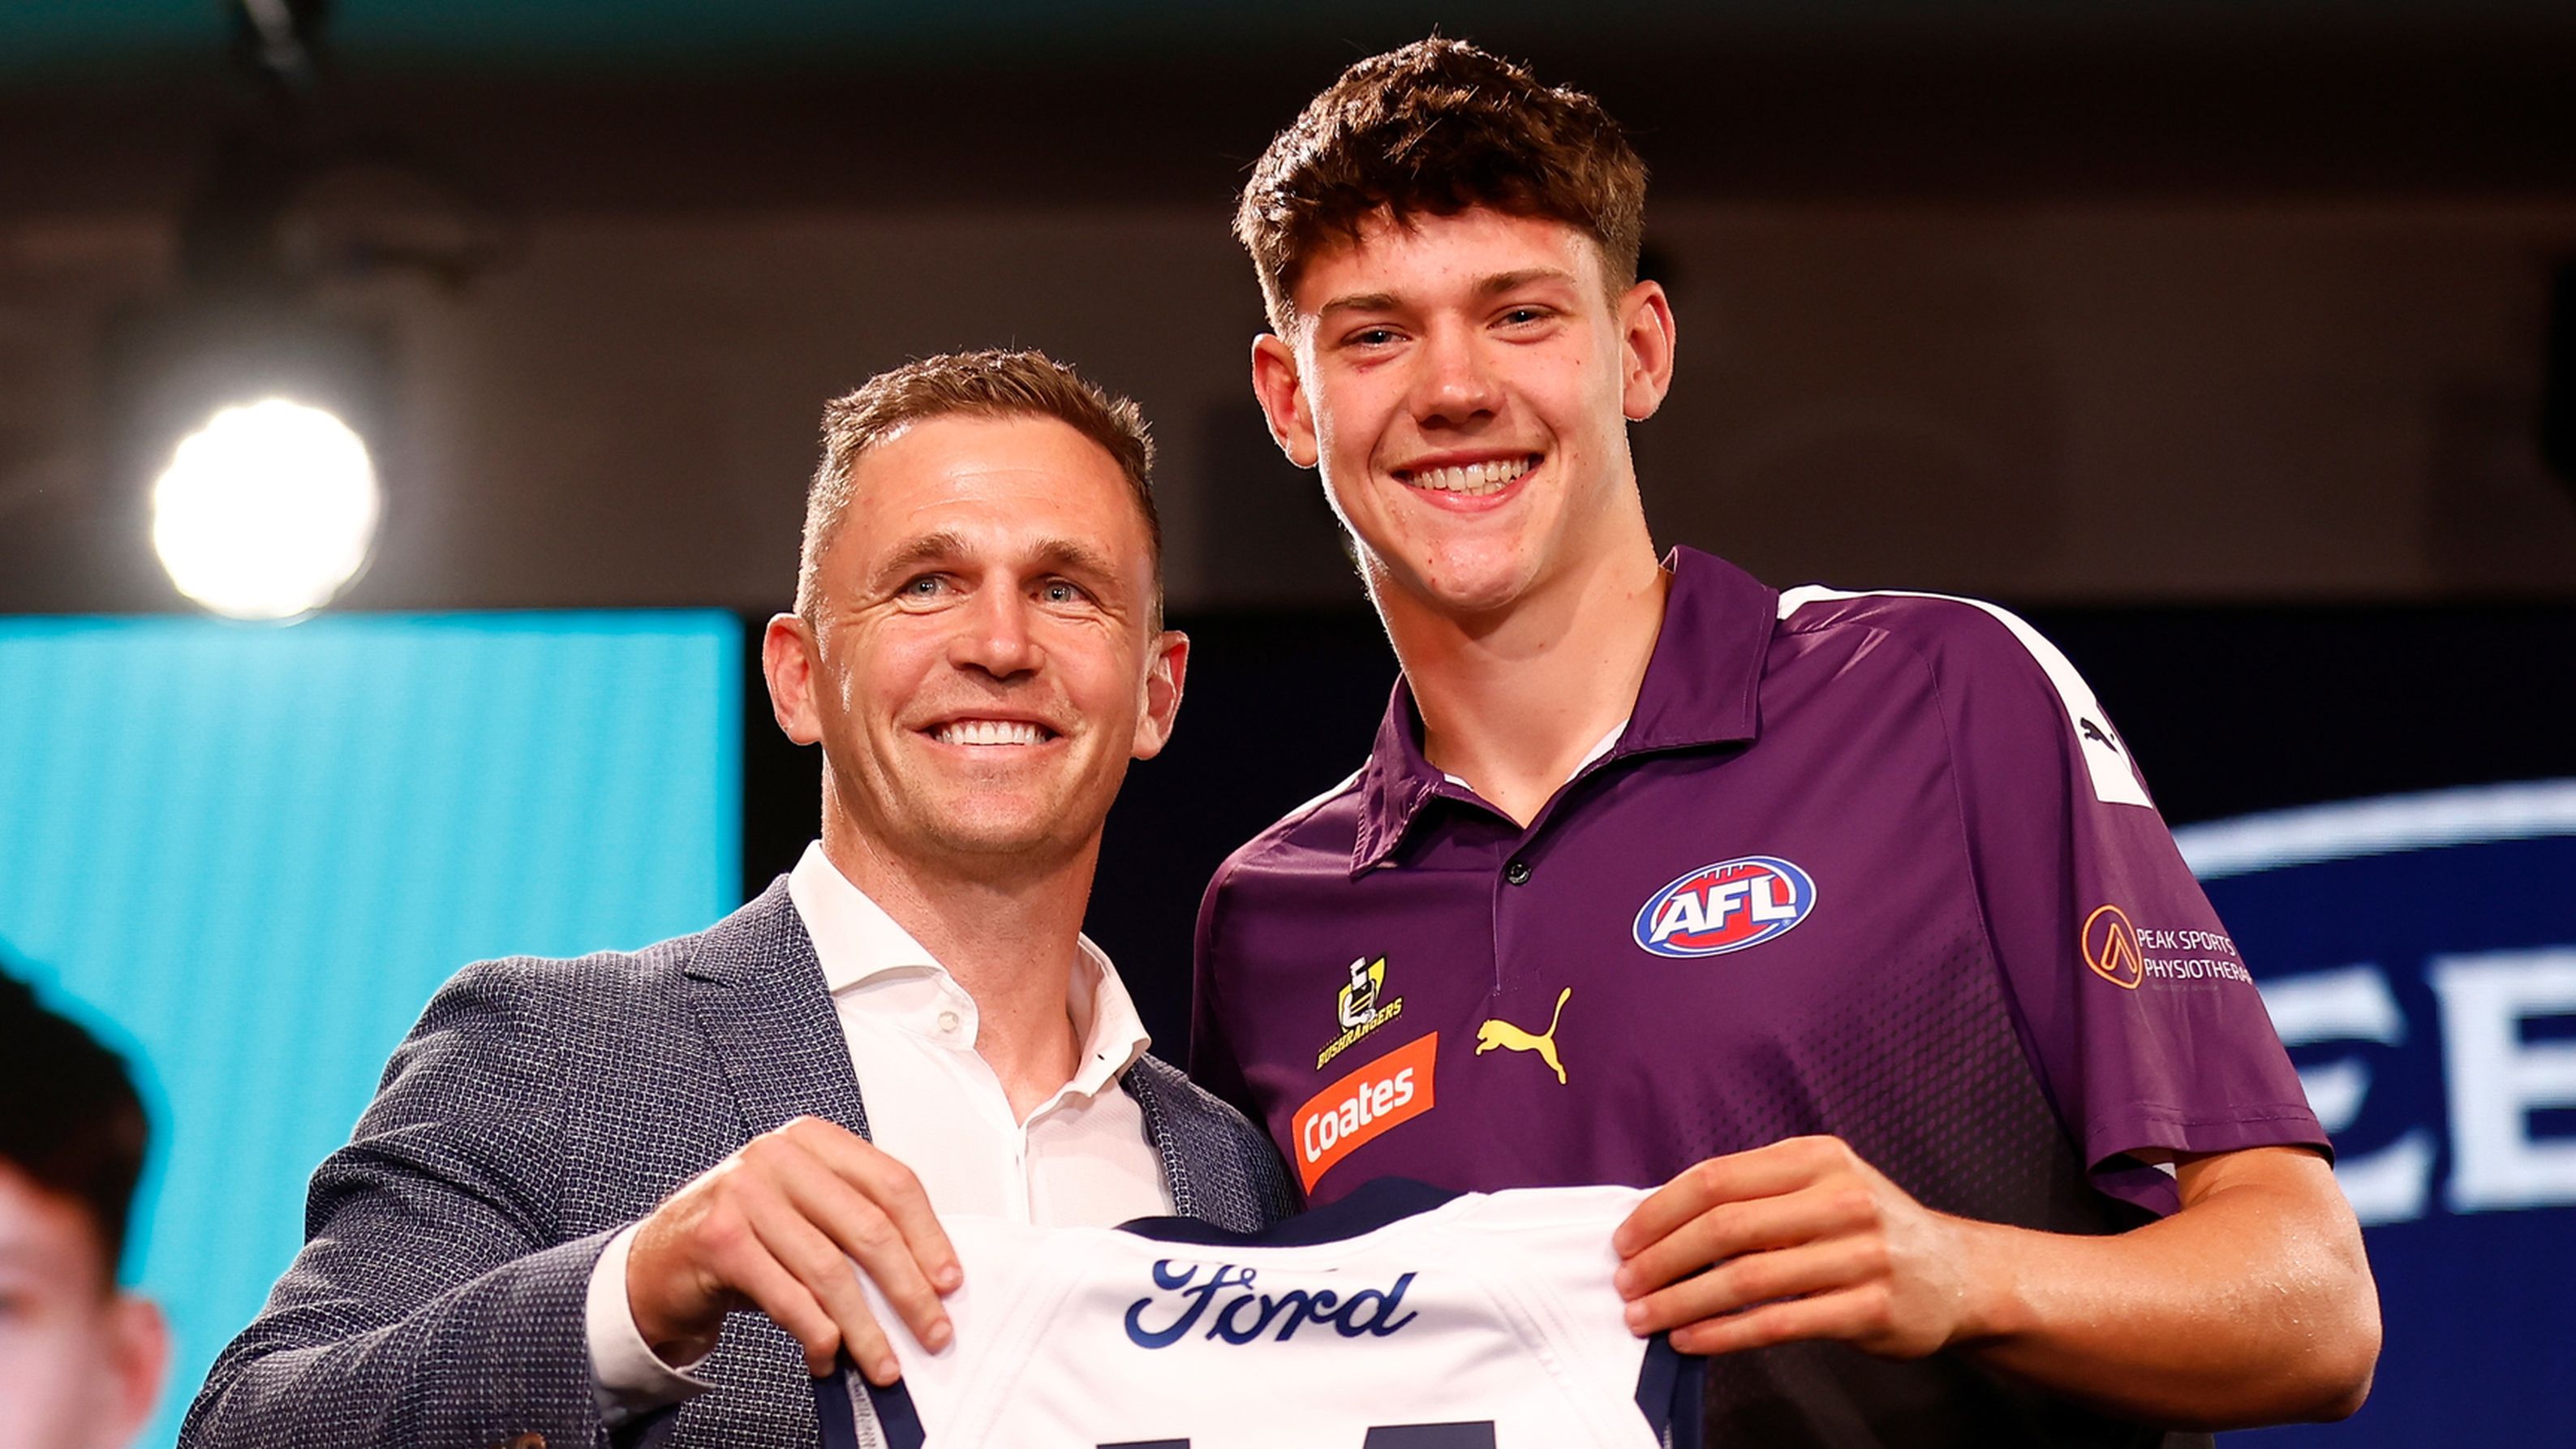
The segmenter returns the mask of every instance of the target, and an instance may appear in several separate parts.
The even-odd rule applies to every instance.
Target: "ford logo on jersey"
[[[1127,1336],[1142,1348],[1168,1348],[1206,1318],[1205,1338],[1238,1345],[1250,1343],[1276,1325],[1275,1341],[1287,1341],[1305,1324],[1321,1323],[1343,1338],[1390,1336],[1420,1316],[1397,1311],[1416,1273],[1402,1273],[1388,1289],[1366,1288],[1343,1296],[1330,1289],[1294,1289],[1275,1295],[1254,1291],[1259,1270],[1229,1264],[1216,1266],[1203,1280],[1198,1277],[1205,1265],[1159,1261],[1152,1266],[1156,1288],[1177,1294],[1184,1302],[1167,1325],[1149,1328],[1144,1320],[1157,1301],[1151,1296],[1134,1301],[1123,1316]]]
[[[1783,934],[1805,919],[1814,905],[1815,889],[1811,878],[1797,865],[1777,857],[1749,856],[1700,867],[1680,876],[1650,897],[1635,917],[1634,938],[1641,948],[1657,955],[1680,958],[1710,956],[1750,948]]]

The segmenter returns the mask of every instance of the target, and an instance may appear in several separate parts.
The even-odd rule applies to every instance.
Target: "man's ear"
[[[1141,761],[1158,755],[1170,740],[1183,693],[1189,652],[1189,638],[1178,630],[1165,630],[1159,635],[1143,683],[1143,705],[1130,756]]]
[[[1622,397],[1624,416],[1631,421],[1644,421],[1658,410],[1671,385],[1677,342],[1676,324],[1670,301],[1659,283],[1642,279],[1621,299],[1617,314],[1622,328],[1623,356]]]
[[[119,1291],[108,1306],[110,1339],[110,1385],[115,1399],[107,1411],[106,1433],[100,1442],[122,1446],[135,1440],[150,1417],[167,1375],[172,1347],[167,1321],[156,1303],[135,1294]]]
[[[792,742],[803,746],[820,741],[822,730],[814,693],[818,645],[805,619],[790,612],[774,615],[766,627],[762,643],[762,664],[777,723]]]
[[[1315,468],[1319,455],[1315,427],[1305,385],[1298,371],[1296,357],[1288,343],[1275,334],[1264,333],[1255,338],[1252,351],[1252,385],[1275,442],[1292,463],[1301,468]]]

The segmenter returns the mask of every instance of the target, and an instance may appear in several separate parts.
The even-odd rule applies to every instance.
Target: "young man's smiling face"
[[[1310,256],[1296,278],[1288,338],[1264,337],[1255,345],[1254,384],[1281,447],[1301,466],[1319,465],[1333,506],[1359,543],[1381,608],[1404,599],[1461,620],[1495,613],[1622,548],[1641,527],[1625,424],[1652,415],[1669,383],[1673,335],[1670,307],[1654,282],[1610,297],[1599,247],[1587,233],[1563,222],[1475,207],[1454,215],[1368,222],[1357,239]]]
[[[912,424],[860,454],[853,465],[851,502],[824,554],[812,620],[775,619],[766,646],[774,702],[791,738],[824,744],[832,807],[874,849],[919,861],[1066,855],[1092,846],[1129,761],[1159,752],[1177,708],[1187,642],[1154,619],[1155,565],[1143,515],[1116,460],[1071,426],[1051,418],[946,416]]]

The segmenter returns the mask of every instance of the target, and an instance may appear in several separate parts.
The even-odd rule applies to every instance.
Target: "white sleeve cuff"
[[[638,1225],[630,1224],[612,1237],[594,1267],[586,1295],[586,1334],[596,1402],[604,1423],[613,1429],[632,1419],[696,1395],[713,1386],[692,1373],[705,1359],[674,1367],[663,1362],[644,1340],[635,1322],[626,1291],[626,1273],[630,1247]]]

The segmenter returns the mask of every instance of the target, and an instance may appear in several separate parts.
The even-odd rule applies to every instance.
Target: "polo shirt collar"
[[[1672,577],[1663,620],[1627,725],[1600,764],[1643,753],[1748,741],[1758,734],[1758,688],[1777,617],[1778,593],[1723,559],[1688,547],[1675,547],[1662,563]],[[1422,754],[1422,719],[1406,679],[1399,678],[1359,781],[1359,815],[1351,868],[1354,875],[1375,867],[1394,850],[1431,797],[1446,792],[1465,798],[1464,788],[1450,783]]]
[[[789,875],[790,895],[808,930],[831,997],[840,1002],[856,989],[899,976],[925,978],[933,990],[875,993],[901,1026],[919,1027],[904,1017],[930,1014],[932,997],[950,998],[972,1019],[973,1001],[943,965],[876,903],[838,871],[815,840]],[[1082,1047],[1072,1089],[1094,1096],[1123,1074],[1150,1047],[1150,1038],[1112,963],[1087,936],[1077,936],[1077,959],[1072,963],[1068,1005]]]

